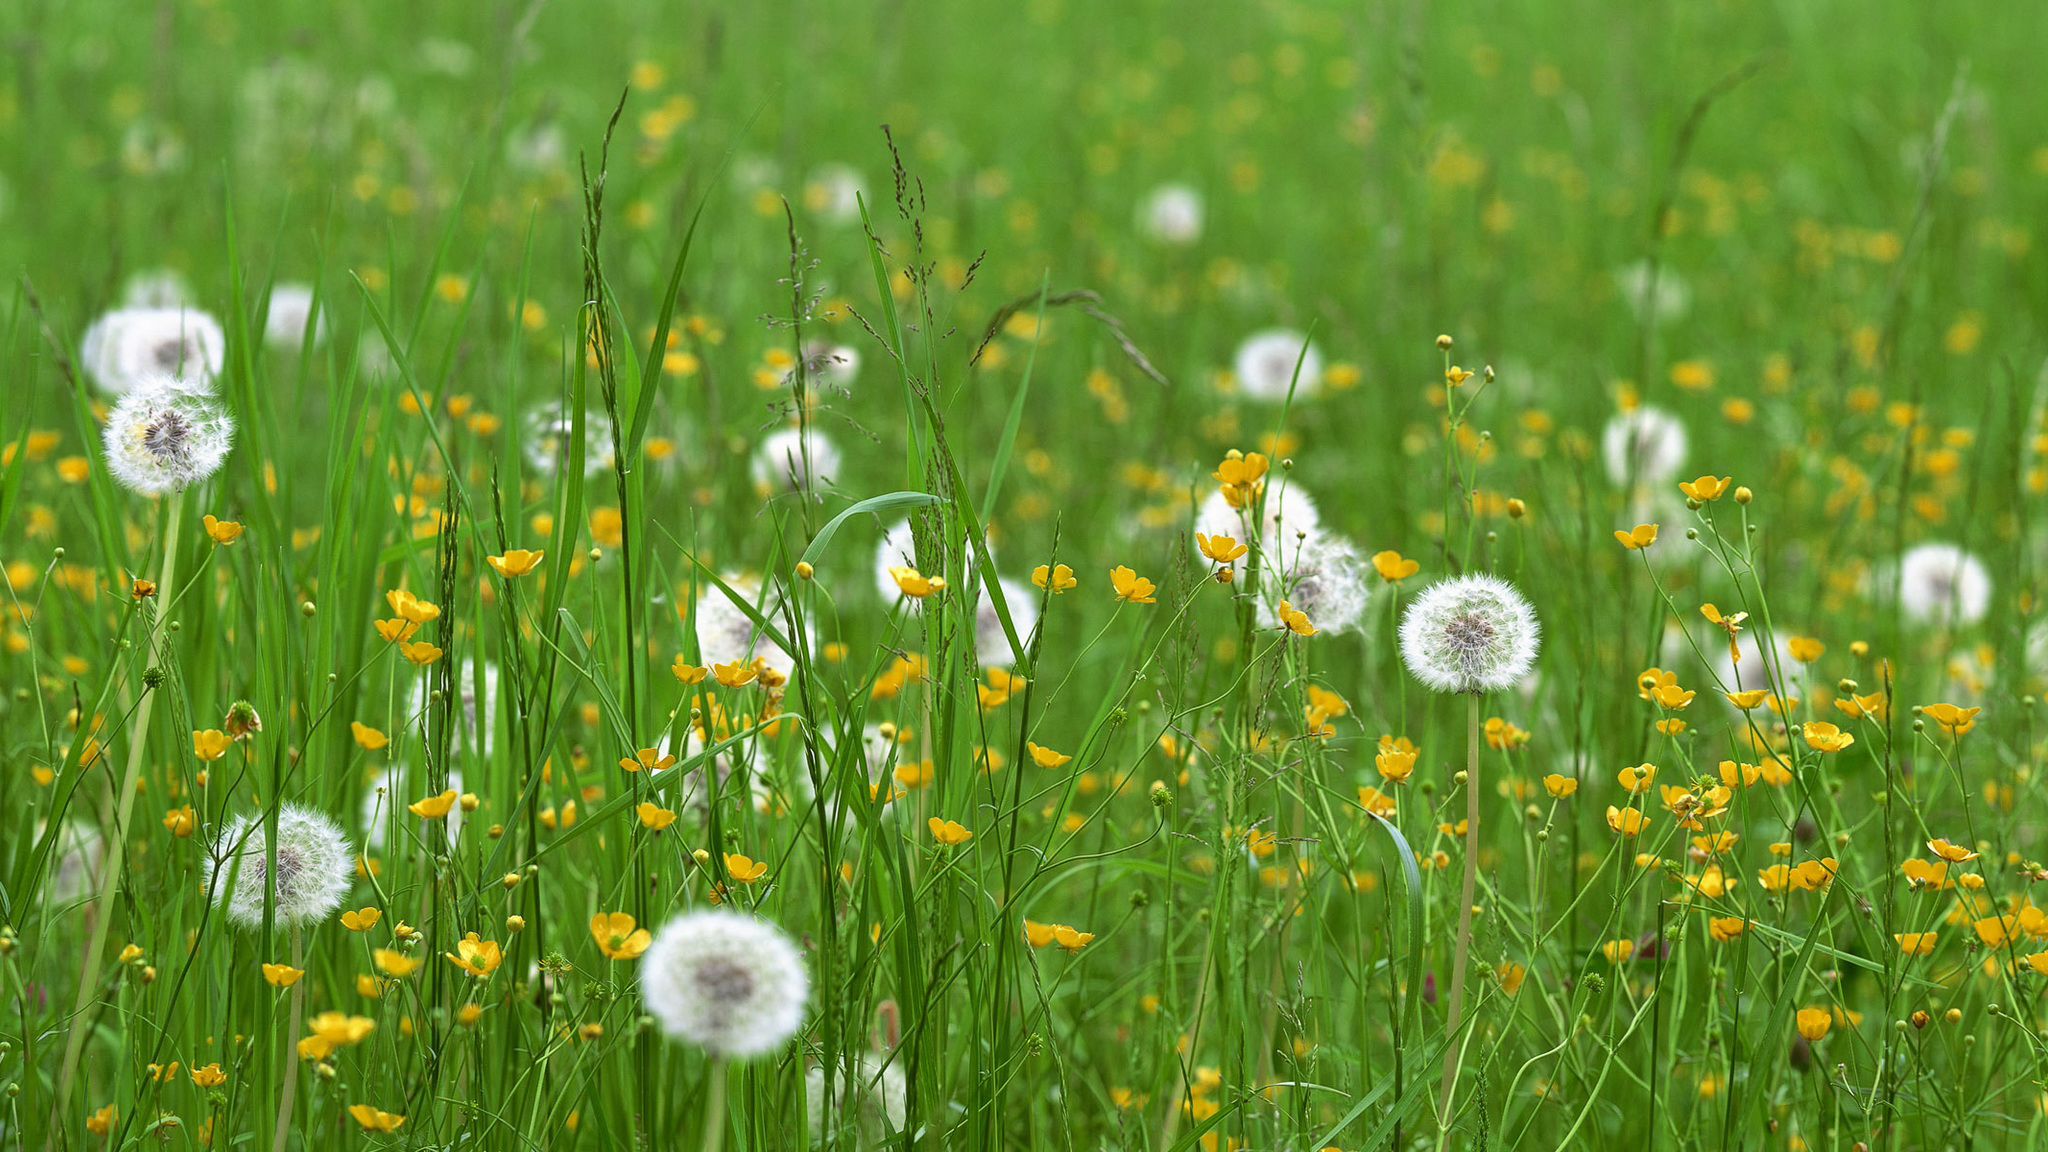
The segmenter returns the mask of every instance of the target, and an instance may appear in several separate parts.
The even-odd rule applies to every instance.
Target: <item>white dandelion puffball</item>
[[[493,752],[498,704],[498,671],[494,663],[487,661],[482,665],[482,705],[479,709],[477,665],[473,657],[462,661],[451,686],[455,702],[450,714],[460,724],[450,743],[456,752],[489,756]],[[422,739],[430,738],[428,709],[435,673],[428,668],[414,684],[409,713],[420,727]]]
[[[67,905],[83,899],[98,891],[107,849],[105,839],[97,827],[78,821],[71,821],[62,826],[56,837],[54,857],[43,891],[44,896],[59,905]],[[38,821],[35,838],[39,841],[47,831],[47,821]]]
[[[103,315],[88,328],[81,343],[80,362],[85,372],[105,393],[123,395],[148,382],[168,381],[189,391],[209,392],[225,363],[225,337],[217,319],[196,309],[173,306],[157,308],[123,308]]]
[[[1272,329],[1253,334],[1240,344],[1234,356],[1234,372],[1239,393],[1254,401],[1276,403],[1285,401],[1292,386],[1296,398],[1304,399],[1314,396],[1320,388],[1323,366],[1321,354],[1301,333],[1284,329]],[[1298,385],[1294,384],[1299,360]]]
[[[324,813],[287,802],[278,811],[274,896],[276,923],[297,926],[322,920],[338,908],[354,882],[353,851],[341,827]],[[231,921],[248,928],[262,925],[266,900],[273,887],[269,880],[266,831],[263,818],[246,816],[234,820],[217,840],[210,855],[207,884]]]
[[[1513,586],[1489,574],[1470,574],[1434,583],[1411,602],[1400,624],[1401,656],[1412,674],[1430,688],[1446,692],[1485,692],[1510,688],[1530,672],[1537,654],[1540,628],[1533,608]]]
[[[422,828],[434,821],[412,815],[407,806],[429,795],[425,772],[396,767],[388,767],[379,773],[362,798],[359,812],[366,851],[380,851],[384,849],[392,831],[403,828],[406,822],[416,820]],[[463,808],[457,802],[443,818],[450,842],[457,840],[463,823]],[[460,793],[465,790],[461,771],[449,770],[446,786]]]
[[[706,664],[747,664],[758,658],[786,678],[794,669],[794,660],[783,648],[767,635],[717,586],[706,582],[698,587],[691,615],[694,621],[700,659]],[[780,611],[774,599],[763,599],[760,581],[751,577],[725,576],[725,583],[762,616],[772,622],[778,618]]]
[[[526,433],[522,442],[527,463],[541,474],[552,476],[568,463],[573,420],[560,403],[552,402],[538,408],[526,418]],[[593,476],[612,470],[614,461],[611,425],[609,419],[599,413],[587,413],[584,424],[585,476]]]
[[[1316,534],[1303,541],[1298,549],[1288,549],[1287,563],[1267,580],[1266,623],[1271,628],[1283,627],[1277,612],[1279,600],[1286,600],[1292,608],[1305,613],[1318,632],[1339,633],[1359,626],[1371,591],[1366,569],[1351,541],[1331,534]]]
[[[1602,440],[1603,460],[1611,480],[1619,486],[1632,483],[1662,484],[1676,477],[1686,458],[1687,438],[1683,424],[1674,416],[1656,407],[1640,406],[1615,416],[1604,429]]]
[[[976,644],[980,663],[985,667],[1010,665],[1015,655],[985,584],[981,588],[976,617]],[[998,578],[998,585],[1020,643],[1028,648],[1031,634],[1038,621],[1039,597],[1034,590],[1011,578]]]
[[[842,391],[848,390],[858,376],[861,360],[859,351],[849,346],[820,343],[812,343],[805,348],[806,369],[812,384],[826,386]]]
[[[1137,215],[1137,223],[1141,232],[1159,242],[1174,246],[1186,246],[1200,239],[1204,223],[1204,202],[1199,192],[1185,184],[1169,183],[1153,189],[1140,204]]]
[[[105,428],[103,445],[109,471],[120,484],[142,495],[157,496],[178,491],[207,478],[219,469],[232,446],[234,423],[224,407],[209,397],[194,393],[168,382],[149,382],[125,394],[110,414]]]
[[[680,915],[663,926],[642,958],[640,972],[642,993],[647,1006],[669,1036],[700,1046],[714,1057],[744,1059],[771,1052],[789,1040],[802,1024],[809,991],[808,977],[797,947],[779,927],[748,915],[726,910],[704,910]]]
[[[172,269],[163,268],[142,271],[131,275],[124,284],[120,302],[124,309],[187,309],[193,302],[191,290],[182,274]]]
[[[324,317],[316,311],[313,287],[300,283],[279,283],[272,287],[265,325],[265,340],[271,347],[288,352],[299,352],[305,343],[309,321],[311,325],[311,343],[316,349],[323,344],[326,336]]]
[[[840,462],[839,449],[817,428],[785,427],[772,432],[761,440],[750,463],[750,474],[755,487],[763,492],[792,491],[828,483],[838,474]]]
[[[1683,318],[1689,307],[1691,292],[1685,281],[1670,267],[1660,267],[1657,272],[1654,290],[1651,285],[1649,261],[1637,261],[1614,272],[1614,282],[1636,316],[1640,319],[1647,312],[1655,322],[1660,324]]]
[[[821,166],[813,171],[804,188],[804,206],[829,223],[843,225],[858,222],[860,218],[860,200],[865,191],[862,178],[857,171],[847,165],[834,163]]]
[[[1988,611],[1993,588],[1991,578],[1981,561],[1953,544],[1935,542],[1917,545],[1905,553],[1899,563],[1899,602],[1904,615],[1916,622],[1938,625],[1971,625],[1981,620]]]
[[[856,1130],[858,1147],[875,1147],[903,1129],[906,1117],[907,1080],[899,1064],[874,1054],[857,1054],[834,1069],[833,1100],[827,1105],[824,1067],[812,1067],[806,1074],[807,1111],[811,1142],[818,1143],[848,1124]]]
[[[875,587],[883,603],[892,604],[902,597],[901,590],[890,571],[895,566],[915,567],[917,563],[913,532],[910,520],[904,519],[896,522],[886,530],[877,545],[874,562],[874,575]]]
[[[1303,548],[1321,533],[1319,510],[1313,498],[1299,484],[1269,477],[1264,498],[1264,524],[1256,542],[1264,555],[1263,567],[1293,565]],[[1208,536],[1225,535],[1247,545],[1252,543],[1248,521],[1250,510],[1233,507],[1220,489],[1209,494],[1197,511],[1193,532]],[[1199,562],[1208,563],[1200,553],[1199,544],[1191,534],[1189,541]]]

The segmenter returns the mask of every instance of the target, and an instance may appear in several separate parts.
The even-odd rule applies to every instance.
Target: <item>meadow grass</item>
[[[2036,12],[1925,5],[988,5],[358,5],[30,1],[0,11],[0,256],[12,276],[0,314],[0,670],[0,1131],[18,1147],[1462,1149],[2031,1148],[2048,1143],[2048,936],[2035,724],[2048,654],[2032,621],[2048,438],[2040,229],[2048,194]],[[125,418],[91,325],[141,292],[217,318],[233,451],[201,480],[148,496],[111,468],[102,426]],[[676,1024],[650,987],[663,925],[714,907],[777,926],[808,975],[801,1027],[745,1055]],[[1401,645],[1402,616],[1439,581],[1485,572],[1526,594],[1543,635],[1533,668],[1483,692],[1430,691]],[[300,916],[298,811],[331,817],[346,838],[343,901]],[[1200,221],[1184,235],[1142,207],[1165,184],[1190,189]],[[774,983],[764,951],[714,983],[728,1001]]]

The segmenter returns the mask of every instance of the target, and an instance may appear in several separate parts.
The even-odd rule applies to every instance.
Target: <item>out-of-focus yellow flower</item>
[[[393,1132],[405,1122],[406,1116],[385,1112],[365,1104],[349,1105],[348,1112],[365,1131]]]
[[[389,744],[388,736],[383,732],[357,721],[351,721],[351,731],[355,742],[364,749],[370,751],[380,750]]]
[[[192,734],[192,742],[195,756],[201,761],[210,762],[221,758],[233,742],[225,733],[219,730],[194,730]]]

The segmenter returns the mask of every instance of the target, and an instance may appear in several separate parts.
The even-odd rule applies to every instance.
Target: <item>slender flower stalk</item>
[[[91,933],[72,1013],[81,1026],[70,1028],[50,1125],[50,1148],[61,1128],[57,1120],[65,1114],[83,1046],[91,1029],[81,1025],[97,987],[101,963],[115,908],[115,894],[124,871],[124,855],[133,804],[144,758],[148,726],[157,692],[147,687],[137,706],[129,738],[129,760],[115,798],[117,834],[109,838],[99,895],[93,905]],[[184,491],[174,489],[165,505],[167,526],[158,582],[165,606],[175,598],[180,529],[183,521]],[[161,612],[151,624],[145,654],[146,661],[153,661],[165,631],[165,621]]]
[[[1440,1092],[1440,1114],[1441,1148],[1447,1148],[1451,1129],[1453,1092],[1463,1046],[1459,1034],[1462,1018],[1464,987],[1468,968],[1479,834],[1480,695],[1468,694],[1468,764],[1465,775],[1466,821],[1458,932],[1447,1007],[1446,1042]]]

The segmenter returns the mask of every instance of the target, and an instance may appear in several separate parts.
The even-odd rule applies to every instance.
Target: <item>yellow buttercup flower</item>
[[[1809,746],[1824,753],[1840,751],[1854,744],[1856,739],[1853,734],[1841,730],[1835,725],[1825,721],[1809,721],[1802,725],[1802,734]]]
[[[701,683],[711,670],[706,666],[693,665],[682,655],[678,653],[670,670],[680,682],[686,685],[693,685]]]
[[[1282,600],[1278,606],[1277,615],[1287,630],[1297,635],[1305,637],[1316,635],[1317,630],[1306,613],[1292,607],[1288,601]]]
[[[244,527],[240,523],[220,520],[208,513],[203,519],[206,533],[216,544],[225,545],[233,543],[244,532]]]
[[[1134,570],[1126,566],[1117,566],[1111,572],[1113,587],[1119,600],[1132,603],[1147,604],[1155,602],[1156,585],[1150,580],[1137,575]]]
[[[928,827],[933,837],[942,845],[950,847],[963,844],[974,834],[958,822],[933,817],[928,820]]]
[[[405,1122],[406,1116],[381,1111],[369,1105],[355,1104],[348,1107],[349,1114],[367,1131],[393,1132]]]
[[[350,930],[360,932],[367,931],[378,923],[382,916],[381,910],[374,907],[367,907],[357,910],[342,912],[340,919],[344,926]]]
[[[906,596],[920,599],[942,592],[948,584],[943,577],[922,575],[915,567],[898,565],[889,567],[888,573],[899,589]]]
[[[1639,524],[1632,531],[1615,530],[1613,535],[1627,550],[1641,550],[1651,545],[1657,538],[1659,526],[1655,524]]]
[[[629,960],[638,958],[651,945],[651,934],[645,928],[636,928],[635,918],[624,912],[594,914],[589,925],[591,933],[600,950],[610,960]]]
[[[619,762],[621,768],[630,772],[645,770],[652,772],[662,771],[674,765],[678,761],[674,754],[662,754],[658,749],[650,747],[639,749],[633,757],[622,758]]]
[[[232,741],[225,733],[219,730],[194,730],[192,734],[192,743],[195,757],[204,762],[210,762],[221,758],[231,745]]]
[[[543,560],[545,554],[544,550],[511,549],[501,555],[486,557],[486,561],[502,577],[509,580],[528,574]]]
[[[673,824],[677,817],[675,812],[650,802],[641,802],[636,807],[636,813],[643,826],[658,832]]]
[[[1031,742],[1027,742],[1027,748],[1035,764],[1041,768],[1052,769],[1060,767],[1071,761],[1072,757]]]
[[[374,751],[382,749],[389,743],[388,736],[383,732],[357,721],[351,721],[351,732],[356,743],[365,750]]]
[[[1571,796],[1578,788],[1579,780],[1554,773],[1544,776],[1544,785],[1547,793],[1554,798],[1563,798]]]
[[[437,661],[445,654],[444,650],[425,641],[401,643],[401,651],[407,660],[416,665],[424,667]]]
[[[1678,486],[1682,493],[1689,498],[1703,504],[1716,500],[1728,490],[1731,483],[1731,477],[1716,478],[1707,474],[1692,481],[1680,481]]]
[[[459,799],[459,792],[455,789],[451,788],[438,795],[428,797],[408,805],[408,810],[417,816],[427,819],[437,819],[447,816]]]
[[[275,987],[286,988],[297,982],[304,974],[304,970],[284,964],[263,963],[260,968],[266,981]]]
[[[1198,549],[1204,556],[1219,564],[1231,564],[1248,553],[1248,547],[1227,535],[1208,535],[1198,532],[1196,538]]]
[[[1374,554],[1371,558],[1371,562],[1378,573],[1386,582],[1393,583],[1419,572],[1419,562],[1404,558],[1399,552],[1388,550]]]
[[[1041,564],[1036,567],[1032,574],[1032,583],[1039,588],[1048,588],[1054,594],[1060,594],[1078,585],[1078,581],[1069,565],[1061,564],[1054,566],[1049,571],[1047,565]]]
[[[489,976],[504,959],[498,942],[481,940],[477,932],[470,932],[456,944],[456,953],[443,953],[452,962],[472,976],[480,978]]]
[[[1798,1034],[1810,1042],[1818,1042],[1828,1034],[1833,1022],[1832,1013],[1825,1009],[1817,1008],[1801,1008],[1796,1015],[1796,1027]]]
[[[758,668],[754,665],[734,662],[714,665],[713,674],[720,685],[730,689],[741,687],[754,681],[758,676]]]
[[[410,954],[387,948],[373,949],[372,959],[381,972],[395,978],[404,978],[417,969],[421,961]]]
[[[742,854],[728,853],[723,857],[726,870],[734,880],[744,883],[751,884],[761,879],[767,872],[766,862],[757,862]]]

